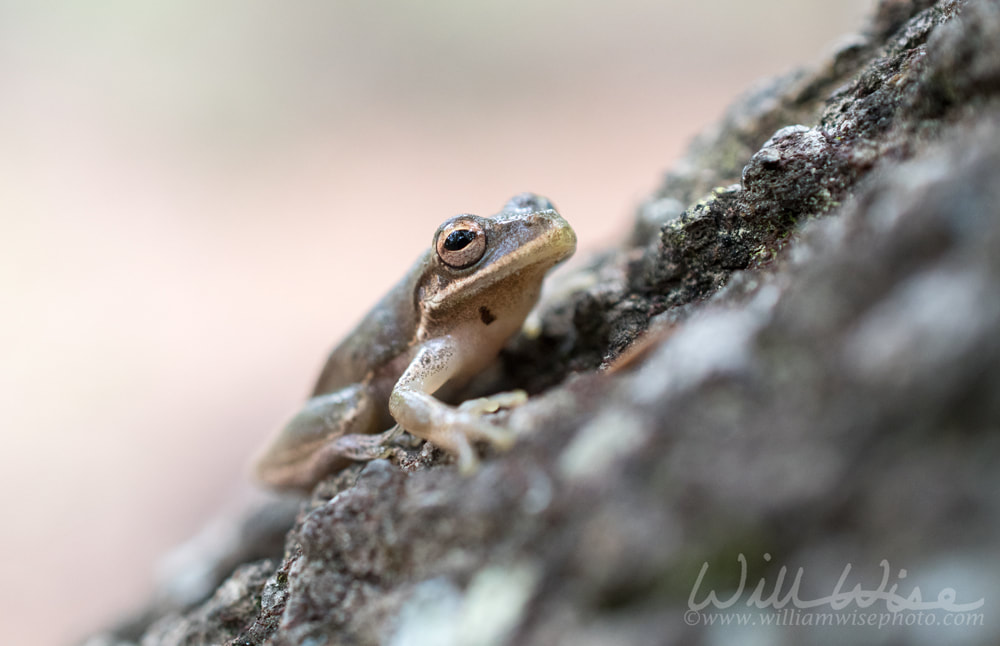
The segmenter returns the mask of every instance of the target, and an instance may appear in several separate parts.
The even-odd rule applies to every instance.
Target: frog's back
[[[418,323],[418,316],[415,310],[414,290],[427,260],[426,254],[414,266],[364,317],[330,354],[313,390],[313,396],[332,392],[363,381],[379,368],[386,365],[408,349],[412,342]]]

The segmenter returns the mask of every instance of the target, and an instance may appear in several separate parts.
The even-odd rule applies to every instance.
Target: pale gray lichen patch
[[[415,584],[409,598],[399,609],[395,628],[387,642],[387,646],[458,646],[458,618],[462,610],[463,594],[459,587],[447,579],[439,577]]]
[[[416,584],[408,601],[400,608],[398,624],[388,642],[388,646],[501,646],[511,643],[510,639],[521,621],[527,604],[534,593],[538,582],[538,567],[522,562],[484,568],[474,575],[464,593],[450,581],[439,578]]]
[[[559,472],[566,480],[579,481],[591,480],[599,482],[611,476],[611,467],[618,458],[631,454],[645,441],[649,434],[648,425],[642,417],[625,408],[612,408],[604,411],[579,430],[571,443],[563,452],[558,461]]]
[[[676,394],[691,388],[713,376],[734,375],[747,369],[751,353],[750,345],[754,335],[764,322],[757,314],[745,311],[721,310],[691,319],[657,351],[655,359],[637,373],[633,386],[633,398],[638,403],[648,405],[663,397],[664,393]]]

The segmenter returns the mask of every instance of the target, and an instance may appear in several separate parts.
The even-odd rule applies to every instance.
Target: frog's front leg
[[[484,413],[494,411],[500,406],[516,405],[523,402],[526,396],[520,391],[470,401],[466,406],[452,407],[440,401],[431,395],[459,372],[464,362],[460,346],[453,337],[445,336],[427,341],[420,348],[396,384],[389,399],[389,410],[394,419],[406,430],[457,456],[462,473],[469,473],[476,467],[477,459],[471,444],[471,440],[485,440],[501,448],[508,448],[513,443],[514,437],[511,431],[492,425],[483,418]]]

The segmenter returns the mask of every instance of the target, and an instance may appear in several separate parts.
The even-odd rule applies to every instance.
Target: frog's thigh
[[[263,456],[257,461],[256,470],[259,479],[273,486],[308,489],[329,473],[342,469],[349,464],[350,454],[340,442],[345,439],[377,430],[378,408],[370,388],[361,384],[354,384],[336,391],[311,398],[304,406],[285,426]]]
[[[408,431],[458,456],[461,467],[466,470],[474,466],[475,458],[469,440],[482,439],[502,447],[510,446],[513,437],[509,431],[496,427],[482,418],[482,412],[495,408],[492,404],[484,405],[484,401],[465,409],[448,406],[431,395],[461,368],[461,353],[449,336],[427,342],[421,348],[397,383],[390,397],[390,412],[400,425]],[[511,403],[521,396],[513,395]]]

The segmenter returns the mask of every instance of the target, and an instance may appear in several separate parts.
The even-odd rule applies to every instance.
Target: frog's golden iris
[[[476,263],[482,258],[486,250],[487,242],[485,229],[475,216],[463,215],[448,221],[440,228],[435,237],[437,254],[441,261],[450,267],[458,269],[463,269]]]

